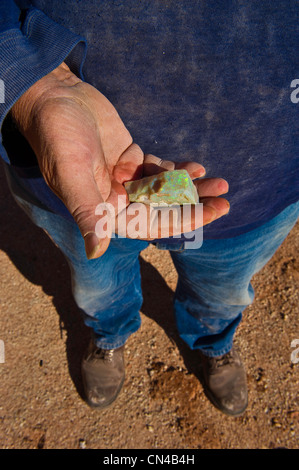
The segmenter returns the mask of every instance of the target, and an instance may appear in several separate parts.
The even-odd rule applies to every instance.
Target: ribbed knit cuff
[[[30,7],[22,27],[22,32],[18,29],[11,29],[0,35],[0,78],[4,87],[4,96],[0,105],[0,124],[1,128],[6,115],[17,100],[35,83],[65,61],[74,73],[83,79],[82,68],[86,52],[86,43],[84,38],[79,36],[53,21],[39,10]],[[5,150],[0,142],[0,154],[5,161],[10,162]]]

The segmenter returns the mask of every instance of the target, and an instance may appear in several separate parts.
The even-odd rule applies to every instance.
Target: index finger
[[[187,170],[189,174],[192,179],[199,178],[204,176],[206,172],[204,167],[199,163],[191,161],[176,162],[168,160],[164,160],[154,155],[150,154],[146,154],[144,157],[143,170],[143,176],[149,176],[157,174],[166,171],[176,170],[183,169]]]

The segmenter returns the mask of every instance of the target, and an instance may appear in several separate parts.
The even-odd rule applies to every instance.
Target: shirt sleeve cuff
[[[82,68],[86,53],[86,43],[85,39],[51,20],[42,12],[34,8],[29,8],[22,29],[11,29],[0,35],[0,125],[1,129],[6,115],[14,104],[33,84],[59,66],[62,62],[66,62],[73,72],[83,80]],[[0,152],[3,159],[9,163],[9,159],[2,143],[2,135],[1,133]]]

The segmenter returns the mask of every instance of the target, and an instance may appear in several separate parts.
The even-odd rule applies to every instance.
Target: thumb
[[[73,213],[73,216],[84,239],[85,249],[86,255],[88,259],[94,259],[103,255],[109,246],[112,230],[112,218],[108,207],[106,209],[106,203],[104,203],[100,193],[95,190],[94,194],[89,194],[89,198],[85,197],[85,201],[80,205],[76,209]]]
[[[105,204],[103,197],[99,189],[92,172],[82,172],[64,172],[63,183],[59,185],[59,192],[52,187],[51,189],[60,197],[76,222],[84,240],[86,255],[88,259],[93,259],[102,256],[108,248],[111,238],[112,224],[110,223],[111,215],[108,210],[100,212],[97,210],[99,205]],[[109,194],[111,186],[110,178],[107,170],[102,172],[101,186],[105,189],[105,194]],[[105,219],[100,225],[99,223],[103,217]]]
[[[84,239],[86,255],[88,259],[94,259],[103,255],[109,246],[112,232],[112,216],[105,202],[104,202],[100,193],[95,185],[92,191],[88,190],[89,194],[85,198],[84,202],[76,208],[76,210],[72,213],[74,218]]]

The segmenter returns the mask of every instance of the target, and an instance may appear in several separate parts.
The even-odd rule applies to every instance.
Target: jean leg
[[[235,331],[242,318],[242,312],[253,301],[254,292],[250,281],[253,275],[257,272],[268,262],[296,222],[299,214],[299,202],[290,206],[272,220],[255,230],[234,238],[217,240],[205,240],[201,248],[197,250],[187,249],[182,252],[172,251],[171,255],[179,276],[174,301],[174,308],[177,325],[180,335],[191,349],[199,349],[208,356],[216,356],[224,354],[231,349]]]
[[[112,349],[122,346],[131,334],[137,331],[140,326],[140,316],[139,312],[142,302],[140,267],[138,258],[140,251],[147,247],[149,243],[142,241],[116,238],[112,238],[108,249],[101,258],[90,260],[86,258],[84,242],[77,225],[61,216],[36,206],[14,194],[13,195],[16,201],[23,209],[35,224],[43,229],[65,256],[71,270],[72,290],[74,298],[78,306],[82,311],[85,324],[93,329],[97,345],[105,349]]]

